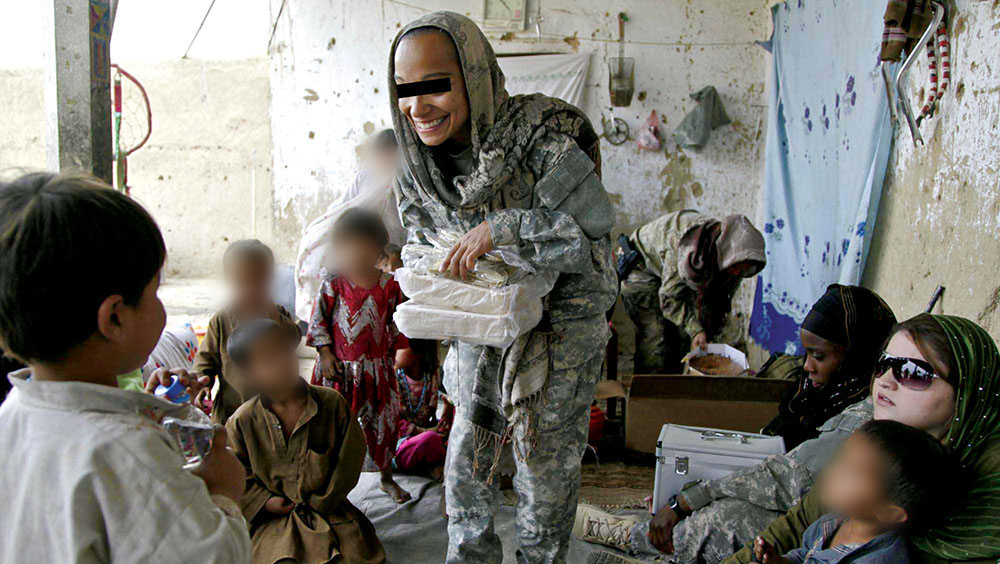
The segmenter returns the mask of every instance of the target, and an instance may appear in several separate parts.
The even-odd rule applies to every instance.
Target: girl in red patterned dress
[[[394,481],[391,464],[397,444],[397,422],[400,406],[394,363],[395,351],[408,348],[408,340],[397,331],[392,319],[396,307],[404,298],[392,275],[381,272],[377,267],[389,238],[380,216],[366,210],[355,208],[344,212],[331,229],[337,274],[323,280],[317,296],[307,336],[307,345],[317,348],[319,356],[313,373],[312,384],[335,388],[347,399],[364,432],[371,461],[381,473],[381,486],[398,504],[407,501],[412,497]]]

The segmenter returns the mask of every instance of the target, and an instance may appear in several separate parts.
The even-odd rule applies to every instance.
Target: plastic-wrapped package
[[[418,339],[449,340],[455,339],[472,344],[506,348],[518,337],[534,328],[540,322],[543,312],[542,298],[551,291],[559,275],[553,271],[537,271],[512,248],[493,250],[480,257],[465,280],[454,279],[448,272],[441,272],[441,267],[450,250],[461,236],[451,231],[422,232],[423,237],[429,244],[411,244],[403,247],[401,256],[405,266],[394,273],[403,292],[410,300],[396,308],[394,320],[399,330],[408,337]]]
[[[437,307],[409,301],[397,307],[394,316],[394,321],[399,330],[409,338],[420,339],[445,340],[455,339],[471,344],[505,348],[509,347],[517,337],[535,327],[541,320],[543,309],[541,299],[535,298],[511,312],[499,315],[476,313],[443,307]]]
[[[403,247],[401,256],[404,266],[416,272],[434,276],[444,279],[448,275],[439,271],[450,249],[427,245],[410,244]],[[516,272],[515,268],[499,260],[491,260],[485,257],[479,259],[474,267],[469,273],[466,283],[486,288],[502,286],[507,283]]]
[[[450,308],[468,312],[495,315],[506,315],[531,306],[551,291],[557,277],[557,273],[542,272],[525,276],[517,283],[505,286],[484,287],[437,275],[425,274],[409,268],[400,268],[394,274],[404,294],[414,302],[432,306]]]
[[[522,258],[514,247],[506,247],[502,246],[488,252],[479,259],[491,263],[501,262],[527,273],[534,273],[535,269],[532,265]],[[450,230],[440,230],[435,232],[423,231],[424,238],[434,246],[448,250],[455,246],[462,236],[458,233]]]
[[[501,247],[488,252],[479,258],[466,281],[472,284],[485,287],[501,286],[520,279],[523,275],[536,273],[532,265],[520,257],[516,249]],[[441,267],[450,250],[462,238],[457,232],[446,230],[433,231],[421,231],[422,235],[429,245],[409,244],[404,246],[401,253],[401,258],[405,266],[417,272],[439,276],[448,276],[441,272]]]

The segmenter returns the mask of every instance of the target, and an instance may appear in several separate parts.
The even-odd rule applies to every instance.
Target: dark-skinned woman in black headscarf
[[[863,399],[868,394],[873,368],[896,320],[892,311],[878,295],[862,287],[835,284],[828,287],[824,295],[818,300],[804,320],[800,330],[800,336],[806,353],[801,368],[790,375],[798,380],[797,387],[782,400],[779,410],[779,415],[766,426],[763,433],[784,437],[786,449],[790,450],[804,441],[819,436],[819,427],[832,416]],[[766,376],[767,366],[761,371]]]

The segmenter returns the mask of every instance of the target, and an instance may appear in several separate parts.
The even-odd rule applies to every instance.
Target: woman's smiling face
[[[433,30],[404,36],[398,43],[394,58],[396,84],[410,83],[443,78],[449,78],[451,85],[450,91],[398,99],[398,109],[410,122],[422,142],[429,146],[437,146],[449,140],[465,145],[471,142],[470,110],[466,94],[466,88],[455,45],[444,32]]]

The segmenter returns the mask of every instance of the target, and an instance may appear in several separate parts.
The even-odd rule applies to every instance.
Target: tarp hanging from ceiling
[[[793,0],[773,6],[774,32],[770,45],[773,55],[765,167],[764,230],[769,263],[758,280],[750,330],[751,338],[770,351],[802,353],[798,329],[807,312],[830,283],[858,284],[863,272],[891,146],[891,124],[878,58],[882,33],[884,4],[867,0]]]
[[[546,95],[564,100],[578,107],[582,106],[583,90],[589,64],[590,53],[576,54],[529,55],[519,56],[504,56],[498,58],[499,64],[506,78],[506,88],[510,94],[528,94],[540,92]]]

